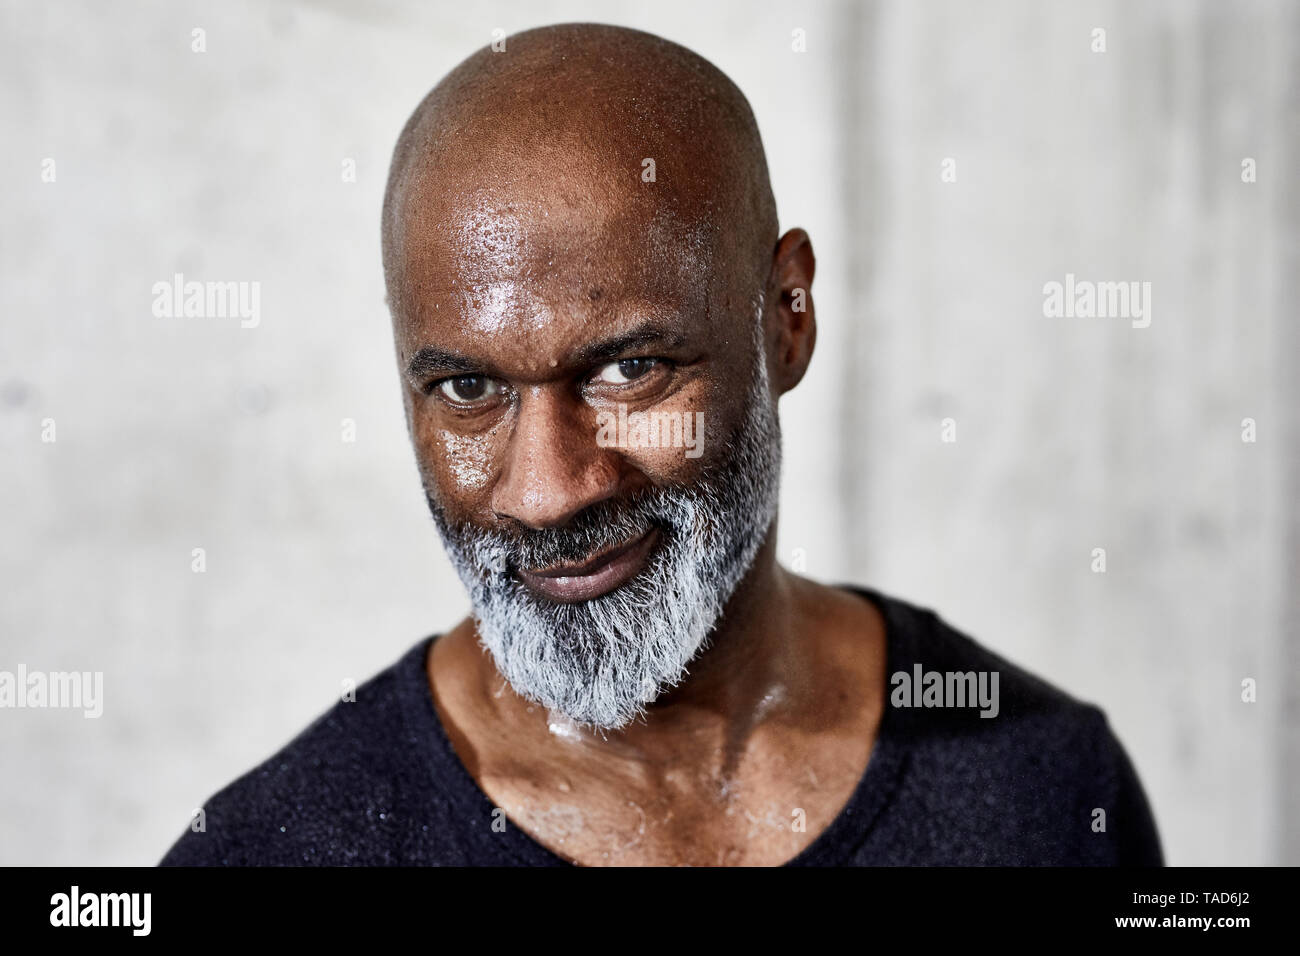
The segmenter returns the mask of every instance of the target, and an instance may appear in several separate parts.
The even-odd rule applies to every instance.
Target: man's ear
[[[796,386],[805,374],[815,346],[816,326],[811,287],[815,271],[815,261],[810,238],[802,228],[788,230],[779,240],[774,251],[769,286],[778,296],[773,316],[775,328],[769,330],[774,349],[770,356],[772,367],[772,382],[780,395]]]

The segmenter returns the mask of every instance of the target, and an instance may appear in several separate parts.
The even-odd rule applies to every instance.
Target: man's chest
[[[579,865],[778,866],[795,857],[821,835],[849,801],[865,769],[866,756],[835,751],[822,754],[822,759],[774,759],[751,762],[744,772],[726,775],[677,769],[658,774],[632,773],[617,767],[604,774],[578,773],[569,768],[541,767],[482,773],[479,785],[502,813],[496,815],[497,827],[515,827],[556,854]]]

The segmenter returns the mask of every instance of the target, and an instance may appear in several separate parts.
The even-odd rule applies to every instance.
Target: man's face
[[[634,179],[631,189],[602,175],[566,176],[567,191],[518,175],[491,188],[419,188],[408,204],[402,305],[395,308],[397,345],[410,430],[431,510],[454,565],[470,593],[481,638],[517,692],[579,722],[605,728],[622,727],[684,674],[761,545],[775,515],[781,444],[762,339],[762,291],[750,270],[739,269],[724,233]]]

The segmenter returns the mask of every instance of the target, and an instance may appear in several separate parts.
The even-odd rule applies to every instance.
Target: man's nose
[[[585,403],[537,387],[521,395],[502,471],[492,493],[491,508],[500,517],[510,517],[532,528],[562,525],[584,509],[617,493],[620,473],[620,457],[616,451],[598,446],[594,419]]]

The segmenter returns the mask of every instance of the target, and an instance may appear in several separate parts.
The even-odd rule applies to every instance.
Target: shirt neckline
[[[477,828],[475,838],[495,851],[504,851],[521,864],[536,866],[574,866],[509,819],[504,832],[492,832],[489,825],[497,808],[462,762],[439,718],[427,676],[427,656],[440,633],[421,640],[407,655],[401,666],[403,715],[409,732],[409,740],[421,759],[429,779],[451,804],[456,817]],[[910,747],[906,714],[886,703],[868,762],[843,809],[809,845],[781,866],[787,867],[841,865],[865,842],[897,789]],[[915,656],[913,631],[903,619],[901,605],[875,590],[850,585],[837,585],[842,589],[869,600],[882,613],[886,642],[886,675],[902,670],[910,672]]]

